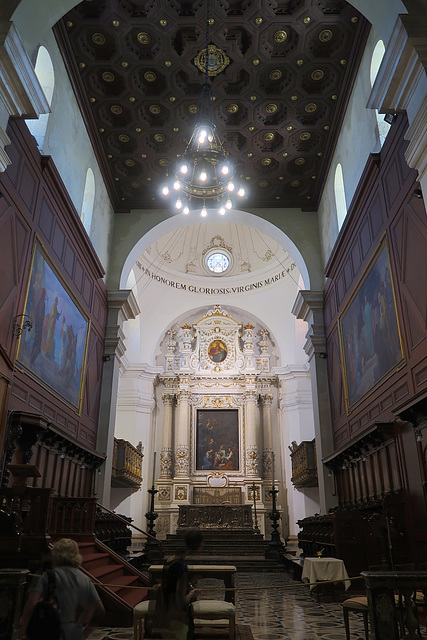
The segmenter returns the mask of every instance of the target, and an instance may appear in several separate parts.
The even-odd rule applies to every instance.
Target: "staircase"
[[[99,594],[106,610],[106,618],[103,618],[103,624],[109,626],[131,626],[133,618],[133,609],[136,604],[148,599],[148,579],[143,574],[98,540],[87,542],[79,542],[79,551],[82,557],[82,570],[89,576],[96,586]]]
[[[268,549],[269,542],[264,540],[263,536],[247,529],[203,529],[203,546],[196,556],[192,554],[187,559],[188,564],[217,564],[234,565],[240,572],[284,572],[284,564],[281,560],[265,559],[265,553]],[[179,550],[185,548],[185,530],[178,530],[176,534],[168,534],[166,540],[162,541],[163,551],[165,558],[175,555]]]

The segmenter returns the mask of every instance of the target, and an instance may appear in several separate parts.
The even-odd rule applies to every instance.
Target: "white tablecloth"
[[[344,582],[346,591],[350,587],[351,583],[343,561],[343,560],[335,558],[312,558],[306,557],[304,561],[302,576],[302,580],[311,583],[315,583],[310,585],[310,589],[314,589],[316,581],[327,580],[341,581]]]

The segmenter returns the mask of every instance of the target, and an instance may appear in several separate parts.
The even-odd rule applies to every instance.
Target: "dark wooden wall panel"
[[[16,356],[17,340],[12,334],[12,319],[24,311],[34,240],[38,236],[47,254],[90,320],[89,347],[83,390],[82,410],[80,416],[20,368],[16,366],[8,410],[15,410],[38,413],[45,417],[70,438],[82,443],[85,448],[95,449],[97,431],[107,299],[106,289],[103,280],[103,270],[62,182],[51,158],[40,155],[24,121],[11,121],[8,132],[11,142],[7,150],[13,164],[0,176],[0,253],[2,257],[0,271],[0,344],[13,362]],[[50,468],[42,455],[39,462],[51,478]]]

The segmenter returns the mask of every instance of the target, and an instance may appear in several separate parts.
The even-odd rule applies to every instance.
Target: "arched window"
[[[372,87],[374,83],[385,52],[384,42],[380,39],[376,45],[372,54],[370,70],[370,82]],[[384,120],[384,114],[379,114],[378,110],[374,110],[376,111],[377,122],[380,144],[382,147],[391,125]]]
[[[336,209],[337,215],[338,227],[340,230],[343,223],[347,213],[347,208],[345,194],[342,166],[338,162],[335,172],[334,187]]]
[[[87,171],[83,199],[81,214],[81,218],[85,228],[88,234],[90,234],[91,225],[92,217],[95,195],[95,181],[93,171],[89,167]]]
[[[45,47],[40,46],[37,55],[35,67],[35,72],[46,97],[49,107],[51,106],[54,88],[54,70],[51,58],[49,53]],[[40,150],[42,150],[48,122],[49,114],[41,114],[38,119],[31,119],[26,120],[27,125],[31,133],[34,137]]]

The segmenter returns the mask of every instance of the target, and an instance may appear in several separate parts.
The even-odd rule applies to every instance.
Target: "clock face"
[[[229,259],[225,253],[219,252],[215,252],[209,256],[206,262],[208,269],[214,273],[222,273],[228,269],[230,263]]]
[[[208,349],[208,353],[209,357],[212,361],[216,363],[220,363],[224,361],[227,356],[228,350],[227,352],[227,347],[222,340],[215,340],[210,343]]]

